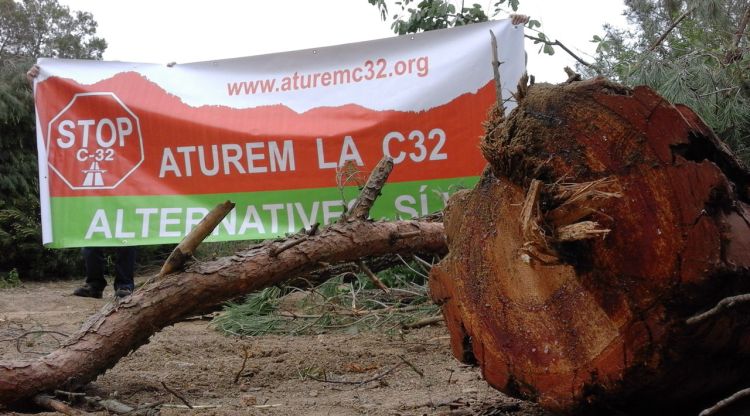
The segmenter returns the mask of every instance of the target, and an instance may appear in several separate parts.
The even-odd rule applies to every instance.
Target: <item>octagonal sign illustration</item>
[[[140,166],[144,159],[143,144],[139,119],[114,93],[109,92],[77,93],[72,99],[48,124],[47,137],[47,151],[49,167],[73,190],[114,189]]]

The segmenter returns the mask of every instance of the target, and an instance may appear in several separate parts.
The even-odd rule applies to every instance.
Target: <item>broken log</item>
[[[453,195],[444,213],[449,253],[432,271],[429,282],[432,298],[442,306],[455,357],[480,366],[489,385],[515,396],[536,401],[548,409],[569,414],[604,408],[635,409],[637,414],[685,414],[682,410],[695,410],[750,384],[750,316],[747,306],[726,307],[708,318],[687,322],[692,317],[712,308],[725,298],[750,292],[750,216],[748,194],[750,175],[699,117],[686,107],[671,105],[647,87],[628,89],[600,78],[556,86],[535,84],[507,119],[492,111],[481,146],[489,165],[475,189]]]

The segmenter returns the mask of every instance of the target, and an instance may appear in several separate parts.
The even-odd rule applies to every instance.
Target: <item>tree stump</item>
[[[465,362],[478,363],[489,385],[512,395],[533,400],[551,410],[568,413],[611,407],[666,414],[707,404],[750,381],[749,309],[741,303],[687,323],[688,319],[708,310],[727,297],[750,292],[750,217],[747,204],[750,175],[698,116],[686,107],[671,105],[647,87],[627,88],[599,79],[554,86],[541,84],[519,89],[520,104],[506,120],[496,108],[490,114],[481,148],[489,164],[476,188],[452,196],[444,215],[450,254],[432,270],[430,281],[432,298],[443,307],[454,355]]]

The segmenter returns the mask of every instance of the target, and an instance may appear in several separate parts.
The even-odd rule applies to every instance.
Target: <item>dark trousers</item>
[[[136,247],[119,247],[114,249],[115,251],[114,284],[115,290],[120,288],[134,290],[134,273],[136,257]],[[97,290],[103,290],[107,283],[104,277],[106,266],[106,260],[104,254],[104,249],[99,247],[84,247],[82,251],[86,269],[86,284]]]

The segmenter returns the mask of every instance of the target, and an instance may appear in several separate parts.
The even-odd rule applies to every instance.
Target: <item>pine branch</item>
[[[648,51],[652,52],[660,45],[676,26],[680,23],[690,14],[694,11],[696,7],[694,6],[685,12],[675,20],[672,24],[650,47]]]
[[[552,46],[558,46],[562,48],[566,52],[580,63],[585,66],[589,68],[593,68],[592,64],[585,61],[573,52],[558,40],[552,41],[529,35],[524,35],[526,38]]]
[[[733,50],[739,48],[742,39],[744,35],[748,25],[750,22],[750,4],[746,9],[737,31],[736,31],[732,46]]]

